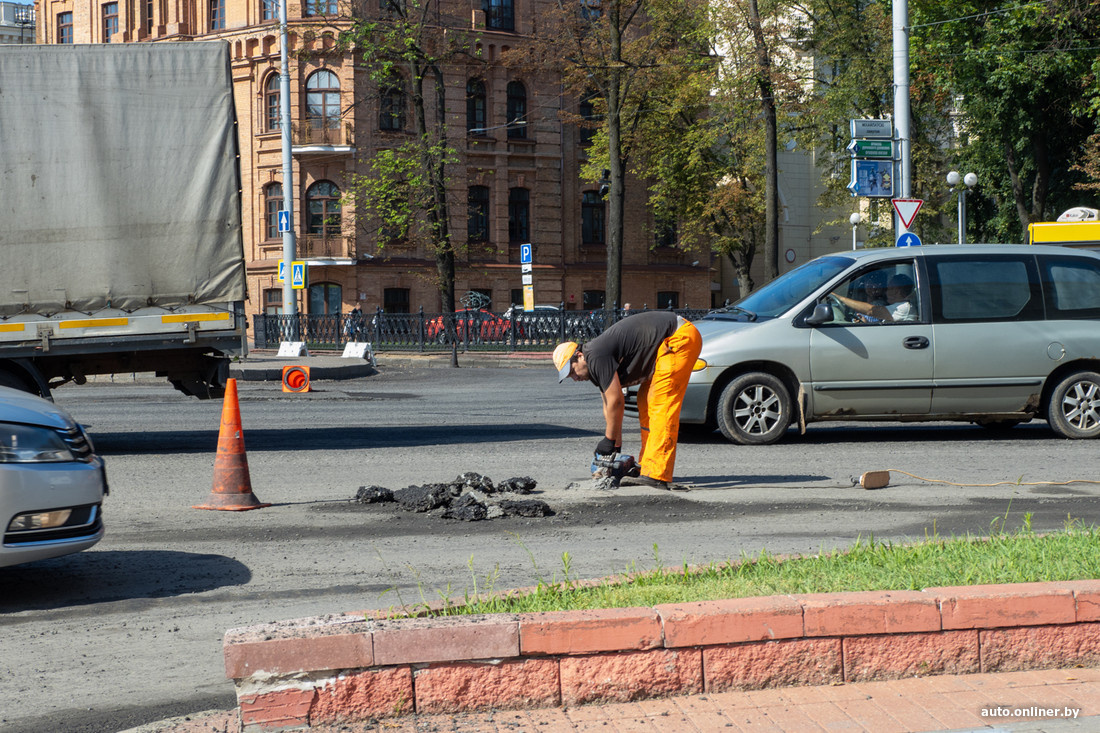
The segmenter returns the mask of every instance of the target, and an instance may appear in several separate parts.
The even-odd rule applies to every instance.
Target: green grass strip
[[[532,591],[519,595],[494,594],[492,586],[497,573],[486,579],[486,588],[467,592],[465,604],[445,603],[445,609],[433,611],[433,615],[536,612],[625,607],[645,607],[661,604],[775,595],[876,590],[918,590],[930,587],[1013,583],[1100,578],[1100,530],[1095,526],[1082,527],[1071,519],[1064,530],[1048,534],[1033,533],[1028,515],[1022,528],[1012,533],[998,532],[983,538],[967,536],[944,539],[934,537],[912,545],[861,539],[848,549],[783,560],[765,552],[733,561],[701,567],[673,569],[662,568],[655,549],[655,570],[627,573],[592,584],[572,577],[572,559],[567,552],[562,557],[563,577],[541,580]]]

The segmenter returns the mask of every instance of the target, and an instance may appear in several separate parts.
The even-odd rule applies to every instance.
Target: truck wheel
[[[1092,371],[1079,371],[1066,376],[1052,391],[1047,411],[1048,422],[1053,430],[1062,437],[1073,439],[1095,438],[1100,434],[1100,374]]]
[[[745,445],[757,445],[774,443],[782,438],[792,420],[792,403],[788,390],[782,381],[773,375],[761,371],[739,376],[724,389],[718,401],[717,412],[718,427],[724,436],[732,442]]]

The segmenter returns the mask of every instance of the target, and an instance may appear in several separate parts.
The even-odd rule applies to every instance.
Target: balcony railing
[[[303,257],[352,258],[356,257],[354,236],[339,236],[303,235],[298,242],[298,254]]]
[[[291,134],[293,146],[323,145],[332,146],[350,146],[354,144],[351,123],[339,123],[331,124],[326,121],[317,120],[317,121],[308,120],[304,122],[292,123]],[[323,122],[326,124],[317,124]]]

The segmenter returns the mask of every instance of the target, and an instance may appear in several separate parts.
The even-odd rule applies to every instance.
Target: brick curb
[[[360,613],[315,617],[229,630],[224,639],[226,674],[235,681],[244,732],[372,720],[405,714],[570,706],[588,702],[619,702],[681,694],[896,679],[941,674],[1001,672],[1100,664],[1100,580],[761,597],[621,609],[429,618],[367,619]]]

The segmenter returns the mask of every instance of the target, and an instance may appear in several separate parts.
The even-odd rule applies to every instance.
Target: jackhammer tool
[[[633,456],[625,454],[613,454],[605,456],[595,453],[590,469],[594,478],[609,478],[620,479],[626,476],[637,477],[640,473],[640,469]]]

